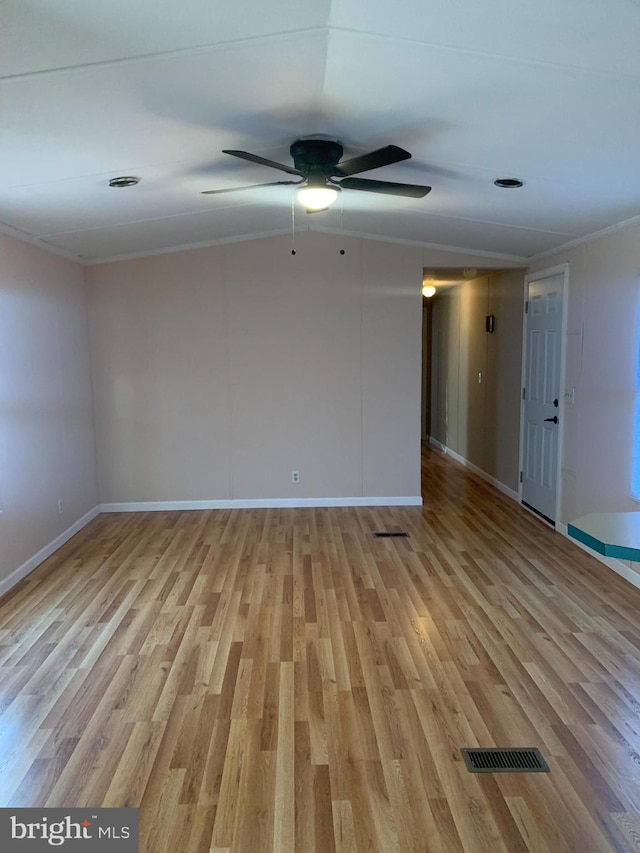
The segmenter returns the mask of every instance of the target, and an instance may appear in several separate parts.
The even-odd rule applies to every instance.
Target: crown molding
[[[531,256],[527,259],[529,264],[533,262],[593,241],[617,232],[626,230],[640,225],[640,215],[631,218],[580,237],[573,239],[554,248],[546,250]]]
[[[34,246],[44,251],[81,265],[87,263],[82,258],[72,253],[56,247],[39,238],[8,225],[0,222],[0,233],[13,238],[17,240]]]

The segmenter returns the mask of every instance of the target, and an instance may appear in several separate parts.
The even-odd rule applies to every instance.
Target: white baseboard
[[[581,542],[568,535],[568,529],[567,525],[561,522],[556,522],[556,530],[567,538],[574,544],[625,579],[635,587],[640,588],[640,572],[634,569],[624,561],[601,554],[590,548]]]
[[[183,501],[126,502],[120,503],[106,503],[100,505],[100,512],[133,512],[226,509],[258,508],[349,507],[384,506],[422,506],[422,496],[383,496],[381,497],[356,497],[245,499]]]
[[[62,546],[100,513],[119,512],[174,511],[214,509],[269,508],[387,506],[422,506],[422,496],[384,496],[382,497],[348,497],[326,498],[209,500],[203,501],[173,501],[114,503],[102,504],[92,509],[5,578],[0,581],[0,597],[4,594]]]
[[[96,506],[73,524],[4,579],[0,580],[0,596],[4,594],[62,546],[100,513],[100,507]]]
[[[455,460],[487,482],[491,484],[502,493],[519,503],[520,499],[518,492],[505,485],[505,484],[493,477],[471,462],[456,452],[447,447],[432,437],[430,437],[429,442],[442,452]]]
[[[556,531],[567,538],[576,545],[615,572],[636,587],[640,588],[640,572],[620,560],[602,555],[580,542],[568,536],[567,525],[556,521],[555,526]],[[493,478],[461,456],[433,438],[429,438],[430,443],[440,450],[471,470],[483,479],[492,484],[499,490],[520,504],[520,498],[518,493]],[[522,508],[530,512],[527,507],[521,504]],[[531,513],[537,517],[536,513]]]
[[[567,525],[558,521],[554,524],[556,531],[567,538],[576,545],[622,577],[634,586],[640,589],[640,572],[621,560],[605,556],[569,536]],[[518,493],[496,480],[455,452],[431,437],[428,441],[442,452],[450,456],[464,466],[468,468],[482,478],[493,485],[499,490],[517,502],[521,503]],[[527,507],[521,504],[522,508],[530,512]],[[531,513],[537,518],[537,514]]]

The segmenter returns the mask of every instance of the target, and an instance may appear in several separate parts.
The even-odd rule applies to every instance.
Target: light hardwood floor
[[[360,852],[579,853],[640,850],[640,592],[486,484],[440,454],[424,450],[424,508],[254,510],[102,515],[0,601],[0,806],[139,806],[143,853]],[[472,775],[466,771],[458,749],[473,746],[538,746],[552,768],[549,774]],[[375,530],[408,530],[408,539],[375,539]]]

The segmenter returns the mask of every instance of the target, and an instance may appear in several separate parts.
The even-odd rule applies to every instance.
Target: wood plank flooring
[[[422,508],[282,509],[102,515],[0,601],[0,806],[139,806],[143,853],[348,853],[526,853],[592,853],[640,850],[640,592],[516,505],[440,453],[424,449]],[[465,746],[538,746],[552,769],[549,774],[470,775],[458,751]],[[378,530],[410,532],[410,538],[374,539]]]

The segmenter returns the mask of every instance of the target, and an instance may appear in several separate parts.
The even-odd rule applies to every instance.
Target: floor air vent
[[[550,772],[548,765],[537,748],[509,748],[505,749],[499,748],[463,748],[461,752],[468,770],[473,773],[527,772]]]
[[[397,538],[408,537],[410,533],[404,532],[374,532],[374,537],[381,538]]]

